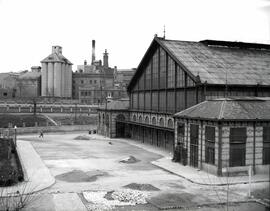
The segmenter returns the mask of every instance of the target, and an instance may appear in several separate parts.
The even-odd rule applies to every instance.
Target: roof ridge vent
[[[255,43],[237,42],[229,41],[211,40],[203,40],[199,42],[209,46],[215,46],[226,47],[233,48],[250,49],[257,49],[266,50],[270,50],[270,44]]]

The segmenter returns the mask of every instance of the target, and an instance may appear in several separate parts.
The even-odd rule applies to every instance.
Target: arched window
[[[160,118],[159,123],[160,126],[163,127],[164,127],[164,119],[162,118]]]
[[[146,124],[149,124],[149,118],[150,117],[146,116],[145,121]]]
[[[169,128],[173,128],[174,126],[172,119],[169,119],[168,122],[168,126]]]
[[[139,119],[140,124],[142,121],[142,116],[140,114]]]
[[[134,113],[133,117],[133,121],[136,121],[136,115]]]
[[[103,112],[102,119],[103,124],[105,121],[105,114]]]
[[[155,125],[156,125],[156,118],[154,116],[152,119],[152,124]]]

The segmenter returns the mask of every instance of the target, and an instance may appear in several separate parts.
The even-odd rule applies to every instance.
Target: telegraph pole
[[[33,115],[36,116],[36,99],[34,97],[33,102]]]

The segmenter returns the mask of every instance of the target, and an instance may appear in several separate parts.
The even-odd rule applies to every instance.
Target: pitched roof
[[[195,76],[199,75],[202,82],[206,81],[210,84],[226,84],[226,77],[227,79],[227,84],[254,85],[258,84],[263,85],[270,85],[270,45],[266,45],[250,43],[224,42],[225,41],[206,41],[196,42],[176,41],[159,39],[160,42],[179,61]]]
[[[41,63],[50,62],[57,62],[66,63],[72,65],[72,63],[66,58],[61,54],[55,53],[53,53],[51,54],[41,61]]]
[[[119,100],[114,100],[110,102],[107,103],[107,105],[103,105],[98,108],[101,110],[128,110],[129,106],[129,99],[121,99]]]
[[[27,72],[23,74],[22,73],[19,77],[19,79],[36,79],[41,76],[41,72],[32,71],[28,71],[30,72]]]
[[[238,98],[240,99],[226,98],[205,101],[180,112],[175,114],[174,117],[187,118],[197,119],[218,120],[229,120],[233,121],[242,120],[270,120],[270,98],[252,98]]]
[[[196,79],[196,76],[199,76],[201,82],[206,82],[209,84],[219,84],[240,85],[270,85],[270,45],[250,43],[234,42],[220,41],[208,40],[197,42],[173,40],[167,40],[159,37],[155,37],[139,65],[128,87],[128,91],[135,84],[135,80],[144,68],[144,63],[146,63],[151,56],[150,54],[154,52],[153,50],[159,46],[163,47],[169,54],[192,78]]]

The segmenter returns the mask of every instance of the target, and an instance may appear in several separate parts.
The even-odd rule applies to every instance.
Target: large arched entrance
[[[118,116],[117,114],[116,121],[116,137],[125,137],[125,125],[124,120],[125,122],[125,116],[123,114],[119,114]]]

